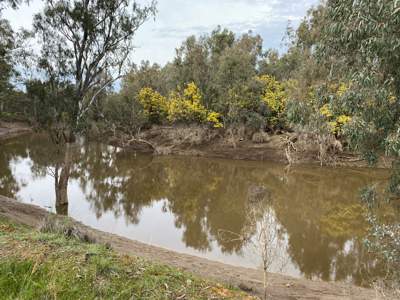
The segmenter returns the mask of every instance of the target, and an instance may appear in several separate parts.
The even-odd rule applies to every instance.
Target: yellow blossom
[[[168,108],[167,102],[166,98],[157,92],[150,88],[144,88],[140,90],[138,98],[143,107],[145,113],[150,120],[154,122],[160,122],[166,116]]]
[[[389,103],[391,104],[395,104],[395,103],[397,99],[394,95],[390,95],[389,99]]]
[[[320,108],[320,113],[324,116],[328,118],[332,117],[333,115],[330,109],[328,104],[326,104]]]
[[[264,75],[256,78],[264,84],[264,93],[261,99],[267,104],[271,111],[278,114],[282,113],[285,109],[287,100],[283,85],[273,77],[268,75]]]
[[[338,97],[342,97],[349,89],[349,85],[345,84],[346,83],[341,83],[338,88],[338,89],[336,93]]]
[[[342,125],[344,125],[351,121],[351,117],[350,117],[346,115],[341,115],[337,118],[337,122]]]
[[[212,123],[214,128],[222,128],[223,126],[223,125],[220,121],[220,119],[221,115],[219,113],[215,112],[209,112],[207,117],[207,121],[211,123],[211,125]]]

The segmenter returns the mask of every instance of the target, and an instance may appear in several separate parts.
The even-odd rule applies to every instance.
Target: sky
[[[264,41],[264,48],[285,49],[282,40],[289,21],[295,29],[308,10],[320,0],[158,0],[156,17],[149,20],[139,29],[134,40],[135,48],[133,55],[134,62],[138,63],[143,60],[147,60],[163,65],[174,57],[175,50],[190,35],[200,35],[209,33],[219,25],[227,28],[238,34],[248,32],[250,29],[253,33],[261,35]],[[33,15],[41,10],[43,3],[39,0],[32,0],[29,6],[23,5],[17,12],[9,9],[3,12],[3,16],[7,18],[14,29],[22,28],[31,29]],[[140,0],[136,2],[144,4],[151,0]]]

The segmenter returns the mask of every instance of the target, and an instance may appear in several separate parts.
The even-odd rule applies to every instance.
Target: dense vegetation
[[[24,119],[54,132],[57,143],[62,139],[69,143],[77,133],[85,133],[94,123],[102,132],[119,131],[134,135],[141,130],[162,124],[200,124],[210,128],[234,131],[243,126],[249,130],[274,133],[289,131],[304,133],[322,149],[333,141],[361,155],[373,165],[382,154],[394,157],[393,174],[387,193],[378,197],[372,188],[367,188],[362,196],[373,211],[383,200],[398,203],[400,191],[400,3],[396,0],[328,0],[312,8],[296,30],[289,28],[287,36],[288,49],[283,55],[272,49],[263,49],[262,37],[250,32],[239,36],[228,29],[217,28],[208,35],[187,38],[177,50],[174,59],[164,66],[144,62],[130,67],[128,60],[135,32],[155,11],[154,3],[142,8],[131,1],[59,1],[47,0],[44,11],[35,16],[33,33],[15,33],[6,20],[0,19],[0,114],[3,119]],[[378,240],[381,235],[395,237],[381,240],[385,242],[383,257],[390,263],[399,263],[397,227],[377,227],[375,231]],[[20,36],[35,35],[42,49],[38,55],[28,56]],[[24,66],[40,75],[26,80],[20,73]],[[1,1],[0,6],[10,5],[16,8],[20,1]],[[123,81],[120,91],[113,91],[112,87],[117,80]],[[20,80],[25,86],[24,92],[12,83]],[[391,272],[399,276],[398,269]]]
[[[327,136],[340,140],[344,146],[361,153],[373,164],[381,154],[398,155],[399,78],[398,69],[399,62],[397,29],[399,25],[399,12],[396,1],[381,1],[375,4],[361,1],[354,7],[351,1],[331,1],[312,8],[296,30],[288,28],[287,37],[288,49],[282,56],[274,49],[263,49],[263,38],[250,32],[239,36],[227,29],[217,28],[208,35],[187,38],[177,50],[172,61],[163,66],[146,62],[129,67],[128,57],[132,47],[132,37],[143,22],[156,11],[154,4],[147,7],[132,6],[128,1],[119,2],[87,1],[80,2],[48,1],[44,11],[35,17],[33,33],[42,47],[39,55],[27,57],[25,51],[18,51],[21,46],[20,34],[14,33],[5,19],[1,20],[1,112],[2,116],[25,118],[41,126],[66,128],[74,133],[83,132],[93,123],[106,130],[110,128],[132,133],[155,124],[204,124],[212,128],[234,129],[243,126],[254,131],[278,132],[284,130],[306,131],[318,137]],[[16,70],[20,70],[21,59],[40,74],[36,79],[19,77]],[[25,84],[26,94],[11,84],[17,78]],[[111,88],[116,80],[122,80],[121,89],[116,92]],[[19,3],[1,1],[15,6]]]

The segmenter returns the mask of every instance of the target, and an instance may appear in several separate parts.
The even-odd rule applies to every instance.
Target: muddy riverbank
[[[123,148],[127,151],[146,153],[152,153],[156,155],[174,155],[244,160],[277,162],[287,164],[290,158],[293,164],[321,164],[320,154],[318,148],[310,142],[305,142],[288,156],[287,151],[288,147],[287,140],[293,140],[297,142],[292,145],[300,144],[297,140],[296,133],[286,133],[271,135],[265,135],[256,134],[247,138],[239,136],[234,140],[217,130],[207,130],[197,127],[181,127],[157,126],[142,132],[137,139],[127,139],[121,136],[100,137],[109,144]],[[347,167],[368,167],[367,162],[358,155],[347,151],[337,151],[324,161],[324,165]],[[23,123],[12,123],[0,121],[0,142],[33,132],[32,127]],[[375,167],[382,168],[390,168],[392,161],[389,157],[381,157]]]
[[[4,122],[0,121],[0,142],[16,137],[22,135],[27,134],[32,132],[32,128],[26,124],[22,123],[12,123]]]
[[[323,165],[346,167],[368,167],[367,162],[358,155],[345,150],[338,140],[331,145],[326,146],[324,157],[321,159],[320,145],[310,137],[288,132],[272,134],[260,133],[246,134],[245,130],[233,136],[223,130],[216,130],[190,126],[155,126],[142,132],[135,138],[119,135],[107,138],[109,144],[121,147],[128,151],[135,151],[145,153],[153,153],[157,155],[176,155],[243,160],[264,161],[269,161],[287,164],[290,160],[292,164],[312,164]],[[387,157],[381,157],[375,167],[382,168],[390,168],[392,160]]]
[[[232,266],[189,255],[182,254],[131,240],[112,234],[96,230],[75,222],[76,227],[81,231],[88,235],[97,242],[111,245],[112,248],[121,253],[134,255],[157,262],[177,267],[203,277],[210,278],[236,286],[260,296],[262,292],[262,272],[252,269]],[[270,274],[269,290],[273,299],[377,299],[374,290],[362,288],[347,284],[341,283],[332,283],[291,278],[292,277],[276,274]],[[35,227],[39,226],[48,214],[47,211],[36,206],[20,203],[14,200],[0,196],[0,215],[10,219],[15,222]]]

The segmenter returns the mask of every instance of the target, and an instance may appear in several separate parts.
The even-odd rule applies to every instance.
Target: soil
[[[8,123],[0,121],[0,142],[12,138],[25,134],[30,133],[32,132],[32,128],[29,126],[23,123]]]
[[[112,234],[96,230],[88,227],[78,222],[72,220],[74,227],[97,242],[109,245],[118,252],[124,254],[128,254],[140,257],[156,262],[176,267],[202,277],[212,279],[238,287],[252,294],[260,296],[263,294],[263,277],[262,272],[258,270],[228,265],[193,256],[182,254],[157,247],[148,245]],[[373,290],[363,288],[343,283],[334,283],[292,278],[288,276],[277,274],[269,274],[269,281],[268,292],[271,299],[378,299]],[[15,200],[0,196],[0,216],[6,217],[15,222],[34,227],[39,227],[43,223],[43,219],[50,214],[45,210],[36,206],[21,203]],[[57,216],[59,219],[64,217]]]
[[[123,136],[113,137],[109,138],[109,144],[121,147],[128,151],[133,151],[151,153],[158,155],[183,155],[216,158],[222,158],[244,160],[264,160],[278,162],[287,164],[288,162],[285,152],[286,147],[285,140],[290,139],[296,141],[297,137],[295,133],[286,132],[270,135],[263,132],[264,138],[259,137],[255,138],[250,134],[237,134],[235,141],[226,132],[215,130],[211,130],[193,126],[182,127],[176,126],[172,127],[166,126],[155,126],[142,132],[137,139],[130,139]],[[368,163],[356,154],[344,151],[334,151],[330,156],[329,161],[323,162],[326,165],[345,167],[368,167]],[[302,144],[293,155],[295,164],[321,164],[319,157],[318,146],[310,140],[301,142]],[[382,168],[390,168],[393,159],[382,156],[375,167]],[[297,142],[295,146],[301,143]]]

